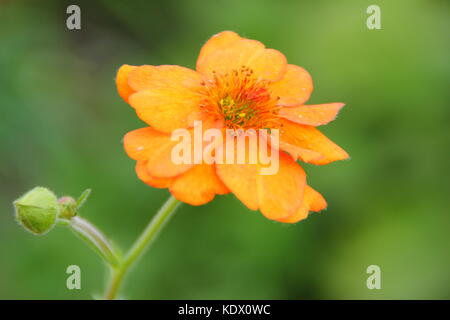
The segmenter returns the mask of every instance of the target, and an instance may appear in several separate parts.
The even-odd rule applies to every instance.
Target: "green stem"
[[[154,240],[159,232],[181,203],[180,201],[171,196],[160,209],[140,236],[133,245],[126,255],[123,261],[117,266],[112,266],[111,271],[111,279],[105,295],[105,299],[110,300],[116,299],[122,283],[127,272],[130,268],[142,255],[148,247],[150,243]]]
[[[118,255],[110,244],[105,236],[93,225],[88,221],[78,216],[75,216],[70,220],[69,225],[72,231],[76,234],[83,240],[96,252],[110,265],[114,267],[119,265],[119,260]]]

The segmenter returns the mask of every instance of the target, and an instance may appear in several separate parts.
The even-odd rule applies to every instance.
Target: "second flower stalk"
[[[176,210],[180,206],[181,202],[172,196],[170,196],[149,223],[146,228],[132,246],[123,259],[121,259],[118,266],[112,266],[111,271],[111,278],[104,297],[107,300],[112,300],[117,298],[121,286],[127,273],[129,270],[143,254],[159,233]]]
[[[89,222],[78,216],[73,216],[67,223],[71,230],[75,233],[95,251],[102,257],[105,263],[109,266],[110,272],[110,276],[103,299],[108,300],[113,300],[117,298],[125,277],[127,273],[130,269],[142,255],[159,233],[169,219],[181,203],[171,196],[160,209],[150,222],[146,228],[127,253],[123,256],[108,240],[101,231]]]
[[[181,203],[180,201],[171,196],[159,210],[127,253],[123,255],[107,238],[99,229],[87,220],[78,215],[79,210],[89,196],[91,190],[87,190],[76,200],[68,196],[57,199],[56,195],[49,189],[37,186],[14,202],[16,217],[17,221],[27,230],[36,235],[42,235],[48,232],[56,225],[67,226],[82,240],[92,248],[103,260],[110,270],[110,276],[103,299],[110,300],[117,299],[121,287],[127,273],[149,246]]]

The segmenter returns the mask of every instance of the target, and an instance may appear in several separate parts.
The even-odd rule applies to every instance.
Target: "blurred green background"
[[[193,67],[201,45],[213,34],[228,29],[282,51],[291,63],[303,66],[313,75],[315,90],[309,103],[342,102],[347,103],[337,121],[323,128],[325,133],[350,153],[352,160],[321,166],[306,165],[309,183],[328,199],[329,209],[296,225],[286,225],[269,221],[259,213],[250,211],[231,195],[219,196],[210,204],[199,207],[183,206],[128,279],[124,292],[126,298],[147,299],[450,299],[449,167],[450,73],[449,55],[450,5],[444,0],[296,1],[231,0],[227,1],[1,1],[0,9],[0,299],[90,299],[92,294],[102,293],[106,273],[100,259],[66,229],[59,227],[41,238],[25,233],[14,221],[12,201],[35,185],[48,186],[60,196],[67,194],[76,196],[89,186],[94,190],[81,214],[99,226],[124,249],[129,246],[168,196],[168,191],[149,188],[134,176],[134,162],[125,155],[121,140],[126,132],[144,126],[130,107],[119,98],[114,83],[116,71],[121,64],[174,64]],[[66,9],[69,4],[79,4],[82,12],[82,31],[71,31],[66,28]],[[70,291],[66,287],[66,267],[73,264],[80,265],[82,273],[82,289]],[[366,268],[374,263],[382,268],[382,290],[368,290]],[[371,3],[381,6],[382,30],[368,30],[366,9]]]

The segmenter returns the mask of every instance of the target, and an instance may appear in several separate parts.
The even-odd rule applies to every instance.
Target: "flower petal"
[[[279,115],[293,122],[306,125],[317,126],[323,125],[333,121],[336,117],[339,111],[344,105],[343,103],[328,103],[330,104],[308,105],[302,105],[297,107],[293,107],[283,108],[279,111]]]
[[[274,131],[280,129],[272,129],[270,134],[264,134],[264,138],[268,141],[271,146],[277,150],[286,152],[291,155],[294,160],[298,160],[299,159],[305,162],[309,162],[323,159],[324,157],[323,155],[315,151],[306,149],[290,143],[293,141],[274,140]]]
[[[229,191],[216,174],[214,165],[200,164],[194,166],[189,170],[175,179],[169,189],[173,196],[179,200],[192,205],[202,205],[212,200],[216,194],[227,194]]]
[[[241,39],[241,38],[237,33],[230,31],[224,31],[219,33],[212,36],[203,46],[200,51],[197,61],[197,70],[203,62],[209,56],[217,51],[222,50],[229,46],[233,43]]]
[[[293,215],[301,204],[304,187],[306,183],[306,175],[302,168],[290,157],[281,151],[279,161],[279,169],[277,173],[273,175],[261,175],[261,170],[262,166],[259,164],[217,164],[217,174],[224,183],[236,196],[240,200],[250,209],[255,210],[259,208],[262,214],[268,218],[274,220],[283,218]]]
[[[280,147],[282,147],[281,141],[290,145],[297,146],[301,148],[314,151],[322,155],[324,157],[317,159],[311,159],[301,158],[302,161],[319,165],[327,164],[334,161],[341,160],[349,158],[349,155],[341,148],[329,139],[317,129],[312,126],[303,125],[292,122],[288,120],[281,120],[282,126],[280,130]]]
[[[272,95],[279,97],[278,105],[287,106],[291,106],[298,105],[302,104],[308,100],[313,90],[313,84],[312,79],[309,73],[304,69],[298,66],[288,64],[284,76],[282,79],[272,84],[271,87]]]
[[[151,176],[159,178],[162,177],[174,177],[188,170],[193,164],[175,164],[172,160],[172,150],[179,142],[175,141],[171,141],[171,136],[160,132],[150,127],[146,127],[132,131],[126,134],[124,138],[124,147],[129,157],[136,160],[146,160],[147,171]]]
[[[158,66],[144,65],[136,68],[129,73],[128,83],[134,91],[151,90],[155,88],[170,88],[184,90],[188,89],[194,91],[200,88],[202,79],[200,74],[193,70],[183,67],[175,65],[162,65]]]
[[[309,200],[310,211],[317,212],[319,212],[326,209],[327,207],[327,203],[323,196],[318,192],[314,189],[309,186],[308,187],[308,193],[309,193],[307,197]]]
[[[134,108],[141,119],[156,129],[163,132],[170,132],[179,128],[186,128],[192,126],[194,120],[201,119],[199,105],[201,97],[197,92],[201,86],[201,76],[194,71],[186,68],[175,66],[141,66],[131,71],[129,75],[128,82],[131,88],[137,92],[133,94],[129,97],[129,103]]]
[[[152,176],[148,173],[147,166],[147,161],[145,160],[143,161],[138,161],[137,160],[135,169],[138,177],[141,180],[145,183],[153,187],[158,188],[168,188],[174,180],[176,178],[157,178]]]
[[[258,210],[258,196],[255,190],[258,183],[258,179],[259,171],[257,165],[253,164],[217,164],[217,173],[219,177],[224,183],[235,195],[238,199],[246,205],[250,210]]]
[[[266,49],[264,45],[259,41],[241,38],[243,39],[229,42],[224,42],[220,50],[206,50],[207,54],[203,54],[199,60],[197,66],[197,71],[209,78],[213,78],[214,73],[225,74],[237,70],[243,66],[248,67],[253,70],[253,74],[260,79],[276,81],[282,78],[285,72],[287,63],[285,56],[279,51],[272,49]]]
[[[304,162],[309,163],[316,161],[323,160],[325,157],[321,154],[315,151],[306,149],[289,143],[284,141],[280,141],[279,144],[279,148],[283,151],[287,152],[288,153],[292,156],[294,160],[300,160]]]
[[[125,64],[120,67],[117,73],[116,80],[116,84],[119,95],[127,102],[128,102],[128,98],[131,94],[135,92],[129,85],[128,82],[128,77],[131,71],[138,67],[127,65]]]
[[[279,219],[276,221],[287,223],[295,223],[306,218],[307,218],[309,211],[314,211],[318,212],[326,208],[326,202],[322,195],[312,188],[306,184],[304,191],[303,201],[300,207],[297,212],[290,216],[286,218]]]
[[[259,207],[262,214],[272,220],[288,216],[300,206],[302,201],[302,196],[306,182],[306,174],[299,164],[292,160],[293,159],[281,151],[280,156],[280,164],[279,172],[274,175],[260,175],[259,178],[260,181],[258,190],[259,200]]]

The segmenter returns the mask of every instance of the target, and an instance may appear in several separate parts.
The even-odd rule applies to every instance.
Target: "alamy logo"
[[[263,175],[273,175],[277,173],[279,169],[279,129],[246,129],[225,129],[225,131],[215,128],[210,128],[203,131],[202,125],[202,121],[195,121],[193,130],[183,129],[179,129],[172,131],[171,140],[179,142],[172,148],[171,155],[171,159],[174,164],[198,164],[202,163],[211,164],[257,164],[261,165],[261,169],[260,173]]]
[[[79,266],[77,265],[71,265],[67,267],[66,272],[66,273],[71,275],[66,279],[66,285],[67,289],[72,290],[76,290],[74,289],[80,290],[81,288],[81,270]]]
[[[369,265],[366,270],[367,274],[371,274],[367,279],[366,284],[368,289],[381,289],[381,270],[379,266],[377,265]]]
[[[70,14],[66,21],[66,25],[69,30],[81,30],[81,10],[79,6],[75,5],[71,5],[67,7],[66,12],[68,14]]]
[[[377,5],[371,5],[367,8],[366,13],[371,15],[367,18],[366,24],[368,29],[370,30],[381,29],[381,10],[379,6]]]

